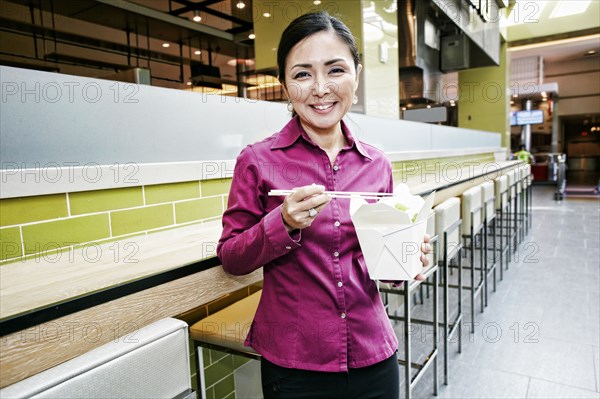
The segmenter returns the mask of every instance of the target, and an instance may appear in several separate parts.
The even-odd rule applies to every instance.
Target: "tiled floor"
[[[464,321],[462,354],[457,353],[457,343],[450,344],[450,364],[449,385],[443,385],[442,356],[440,350],[440,381],[439,398],[600,398],[600,235],[600,201],[567,199],[561,202],[553,201],[554,187],[534,186],[533,227],[520,245],[517,255],[504,273],[504,279],[498,282],[496,292],[490,293],[488,306],[482,314],[477,301],[475,334],[470,334],[467,327],[470,319],[467,294],[463,299],[465,315]],[[428,370],[413,391],[413,398],[432,398],[432,371]],[[418,328],[413,335],[413,354],[417,361],[427,343],[428,334],[420,335]],[[425,309],[427,304],[414,306],[415,313]]]

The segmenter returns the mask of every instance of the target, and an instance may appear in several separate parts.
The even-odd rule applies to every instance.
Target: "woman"
[[[288,106],[294,117],[281,131],[242,150],[237,160],[227,210],[223,216],[223,232],[217,250],[225,271],[235,275],[244,275],[264,265],[264,281],[261,301],[245,343],[262,355],[261,371],[265,398],[399,398],[399,375],[396,354],[398,343],[381,301],[376,285],[369,277],[349,213],[349,199],[329,198],[323,191],[393,192],[393,183],[390,162],[381,151],[355,139],[342,119],[355,101],[361,67],[354,38],[344,23],[325,13],[314,13],[301,16],[292,22],[283,33],[278,50],[279,78],[290,101]],[[271,189],[297,189],[285,198],[267,195]],[[428,244],[424,244],[424,254],[430,251]],[[420,258],[426,266],[426,257]]]

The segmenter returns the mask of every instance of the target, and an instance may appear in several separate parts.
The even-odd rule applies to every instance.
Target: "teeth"
[[[314,105],[314,107],[320,110],[324,110],[329,108],[333,105],[331,104],[327,104],[329,105]]]

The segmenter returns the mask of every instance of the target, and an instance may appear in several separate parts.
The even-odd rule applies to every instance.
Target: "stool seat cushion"
[[[495,187],[493,182],[489,181],[481,184],[482,204],[485,210],[485,217],[487,224],[493,219],[495,214],[494,203],[493,198],[494,200],[494,193]]]
[[[259,291],[197,322],[190,327],[190,334],[193,340],[210,344],[226,347],[239,352],[245,352],[256,353],[253,349],[244,345],[245,339],[249,331],[260,300],[262,291]]]
[[[481,223],[482,206],[481,188],[479,185],[466,190],[462,195],[461,207],[462,213],[462,235],[470,235],[471,223],[471,214],[473,214],[473,229],[477,229]]]
[[[445,244],[444,239],[444,232],[457,221],[460,220],[460,198],[453,197],[446,200],[441,203],[434,208],[435,212],[435,224],[436,232],[438,236],[440,253],[440,259],[444,257],[443,249]],[[445,256],[450,257],[454,251],[458,246],[460,242],[460,227],[452,231],[447,231],[448,243]]]
[[[507,194],[508,186],[508,179],[507,175],[502,175],[494,180],[495,190],[495,208],[498,210],[503,209],[507,206],[508,198]]]
[[[188,326],[185,322],[170,318],[165,318],[137,330],[130,334],[96,348],[75,358],[0,390],[1,398],[134,398],[168,398],[181,397],[191,390]]]
[[[517,192],[516,185],[518,182],[518,175],[517,177],[518,170],[514,169],[507,173],[509,190],[509,198],[513,200],[516,196]]]

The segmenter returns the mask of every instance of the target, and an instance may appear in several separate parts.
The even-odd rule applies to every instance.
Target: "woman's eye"
[[[297,79],[307,77],[309,76],[308,72],[300,72],[295,75],[294,74],[294,79]]]
[[[331,73],[337,74],[344,73],[345,71],[344,69],[340,67],[335,67],[337,68],[333,68],[330,72]]]

